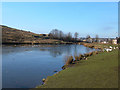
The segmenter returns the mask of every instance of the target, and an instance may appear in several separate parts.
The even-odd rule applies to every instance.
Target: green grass
[[[115,50],[111,52],[103,52],[96,55],[95,55],[88,57],[88,60],[82,60],[77,63],[78,64],[73,65],[73,67],[68,68],[59,72],[59,73],[52,76],[48,76],[47,80],[44,85],[39,86],[36,88],[117,88],[118,86],[118,50]]]

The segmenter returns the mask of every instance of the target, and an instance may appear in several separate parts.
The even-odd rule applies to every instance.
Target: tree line
[[[70,32],[66,34],[60,30],[56,29],[53,29],[49,34],[50,39],[56,39],[70,42],[77,42],[78,40],[77,41],[79,34],[80,33],[75,32],[74,35],[74,37],[73,37],[71,32]]]
[[[75,34],[73,36],[71,32],[69,32],[66,34],[62,31],[57,29],[53,29],[49,34],[50,39],[56,39],[70,42],[79,42],[80,41],[79,37],[79,33],[77,32],[73,33]],[[95,36],[96,42],[98,42],[99,36],[97,35]],[[86,39],[90,39],[91,38],[89,34],[88,36],[87,34]]]

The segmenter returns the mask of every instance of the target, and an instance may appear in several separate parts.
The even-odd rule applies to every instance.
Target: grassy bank
[[[73,67],[68,68],[59,72],[59,73],[52,76],[48,76],[44,85],[39,86],[36,88],[117,88],[118,86],[118,50],[115,50],[111,52],[102,52],[96,55],[91,56],[86,60],[82,60],[77,63],[78,64],[73,65]]]
[[[118,47],[118,45],[112,44],[108,43],[110,44],[106,44],[96,43],[80,43],[83,45],[90,48],[92,47],[96,49],[100,49],[109,48],[109,46],[116,47]]]

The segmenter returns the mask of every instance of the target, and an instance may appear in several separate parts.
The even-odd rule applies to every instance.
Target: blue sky
[[[92,36],[90,37],[95,37],[96,33],[97,35],[98,33],[99,37],[116,37],[118,34],[118,3],[116,2],[5,2],[3,3],[2,4],[2,24],[5,25],[16,28],[28,31],[31,31],[35,33],[48,33],[53,29],[57,29],[61,30],[66,33],[70,32],[73,34],[76,32],[78,32],[80,37],[85,37],[88,35]]]

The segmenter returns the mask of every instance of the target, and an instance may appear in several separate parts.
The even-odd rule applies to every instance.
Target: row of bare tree
[[[49,38],[52,39],[56,39],[70,42],[79,42],[80,41],[79,37],[79,33],[77,32],[73,33],[75,34],[73,36],[71,32],[70,32],[66,34],[60,30],[56,29],[53,29],[49,34]],[[99,42],[99,37],[97,34],[94,39],[93,37],[92,40],[94,42]],[[90,40],[91,39],[90,35],[87,35],[86,38],[86,40]],[[120,37],[117,38],[118,43],[120,43]],[[111,39],[110,41],[108,40],[107,40],[108,42],[112,43]]]
[[[70,32],[66,34],[62,32],[62,31],[57,29],[53,29],[49,34],[49,37],[52,39],[57,39],[65,41],[71,42],[75,41],[73,42],[79,41],[77,40],[79,35],[76,31],[75,33],[74,36],[74,38],[71,33],[72,32]]]
[[[49,34],[49,37],[52,39],[57,39],[70,42],[77,42],[81,40],[77,38],[79,38],[79,33],[77,32],[75,32],[73,36],[72,36],[71,32],[70,32],[66,34],[62,32],[62,31],[57,29],[53,29]],[[97,42],[99,38],[97,34],[95,37],[96,41]],[[87,35],[86,38],[87,39],[91,38],[90,35]]]

